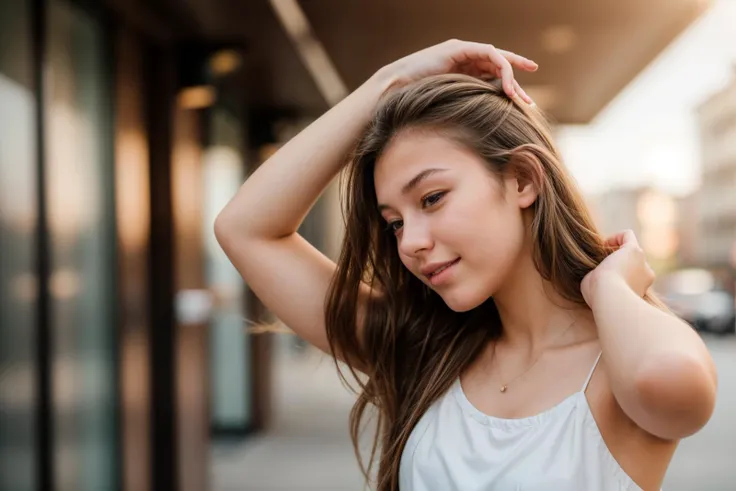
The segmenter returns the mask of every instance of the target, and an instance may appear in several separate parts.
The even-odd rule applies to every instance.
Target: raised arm
[[[384,67],[355,91],[285,145],[253,173],[218,217],[215,224],[215,232],[220,245],[248,284],[266,306],[282,321],[304,339],[326,352],[330,352],[325,328],[324,305],[330,282],[335,272],[336,265],[297,234],[298,227],[320,195],[346,162],[346,157],[368,123],[382,96],[389,90],[426,76],[451,72],[461,72],[502,77],[507,94],[530,101],[513,77],[512,65],[533,72],[537,64],[515,54],[499,50],[490,45],[452,40],[420,51]],[[371,293],[367,284],[363,292],[366,300]]]
[[[295,232],[322,192],[341,169],[351,148],[368,122],[380,97],[388,87],[390,79],[377,74],[285,145],[253,173],[218,217],[215,224],[215,232],[220,245],[243,277],[259,298],[279,319],[307,341],[325,351],[329,349],[324,326],[324,304],[330,281],[335,271],[335,264]]]

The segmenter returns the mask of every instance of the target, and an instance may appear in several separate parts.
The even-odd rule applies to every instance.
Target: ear
[[[520,208],[525,209],[529,207],[536,202],[541,190],[544,177],[542,163],[528,148],[515,151],[509,163],[509,177],[514,180],[514,195]]]

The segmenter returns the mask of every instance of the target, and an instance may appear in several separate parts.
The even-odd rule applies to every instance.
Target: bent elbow
[[[220,246],[227,255],[230,255],[230,250],[239,246],[246,235],[242,224],[242,220],[238,220],[237,214],[236,216],[226,207],[216,217],[213,225],[215,238]]]
[[[226,210],[222,210],[216,217],[213,225],[215,238],[222,248],[224,242],[227,240],[228,232],[231,228],[228,222],[228,219],[226,214]]]
[[[643,429],[654,435],[667,440],[677,440],[693,435],[705,426],[712,416],[715,407],[717,387],[715,372],[706,360],[686,354],[667,353],[652,359],[642,367],[636,381],[636,390],[641,408],[640,421],[636,421]]]

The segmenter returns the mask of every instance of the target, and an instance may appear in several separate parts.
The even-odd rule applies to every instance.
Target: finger
[[[538,64],[535,62],[529,59],[509,51],[499,49],[498,51],[515,67],[527,71],[536,71],[538,68]]]
[[[613,247],[619,248],[625,245],[629,245],[639,247],[638,241],[633,231],[631,230],[626,230],[610,237],[606,241],[606,245]]]
[[[623,235],[624,234],[621,233],[614,235],[607,238],[605,242],[606,246],[612,247],[614,248],[618,248],[622,245],[623,241]]]
[[[477,60],[487,60],[493,63],[499,70],[503,85],[504,91],[512,98],[516,97],[516,91],[513,83],[514,79],[513,69],[510,63],[496,48],[491,45],[487,44],[471,42],[463,42],[461,46],[463,50],[462,56],[466,59],[470,58]]]
[[[496,73],[499,78],[501,78],[503,87],[508,96],[512,98],[517,97],[516,86],[514,76],[513,69],[509,61],[505,58],[494,48],[490,46],[490,49],[487,48],[485,54],[488,58],[497,68]]]
[[[514,98],[518,95],[515,88],[515,81],[514,77],[513,70],[509,62],[504,58],[500,57],[503,61],[499,63],[500,72],[500,76],[504,90],[510,98]]]
[[[516,80],[514,81],[515,85],[515,88],[517,92],[526,103],[532,106],[536,105],[535,104],[534,102],[528,95]]]
[[[479,77],[487,74],[500,79],[500,69],[490,61],[485,61],[481,60],[474,65],[479,69],[480,73]],[[514,80],[514,87],[516,92],[525,103],[534,106],[536,105],[533,100],[525,91],[518,82],[517,80]]]
[[[622,234],[622,246],[628,246],[639,247],[638,240],[632,230],[625,230]]]

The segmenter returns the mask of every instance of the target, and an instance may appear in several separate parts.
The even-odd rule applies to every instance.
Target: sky
[[[557,140],[566,162],[586,194],[594,194],[615,188],[649,185],[675,195],[684,195],[698,188],[700,180],[700,152],[696,108],[736,77],[736,0],[714,0],[712,7],[685,31],[643,71],[588,125],[564,126],[559,129]]]

